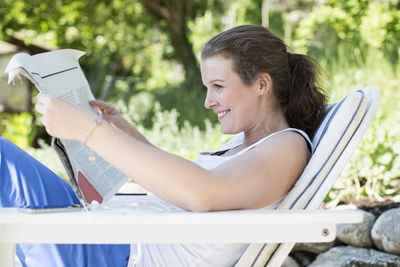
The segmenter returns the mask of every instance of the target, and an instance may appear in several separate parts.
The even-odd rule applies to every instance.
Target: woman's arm
[[[148,190],[162,198],[176,205],[189,210],[199,211],[260,208],[274,202],[289,190],[301,173],[309,157],[306,142],[298,133],[286,132],[273,136],[253,149],[227,162],[212,170],[208,171],[185,159],[178,157],[137,140],[112,126],[106,121],[94,128],[87,141],[88,145],[110,163]],[[88,111],[66,103],[58,99],[42,95],[38,100],[37,110],[44,115],[42,120],[48,132],[52,135],[66,139],[76,139],[82,141],[86,139],[88,130],[93,126],[96,115]]]
[[[89,140],[88,145],[107,160],[152,193],[176,205],[189,210],[199,211],[261,208],[274,202],[283,196],[289,190],[300,175],[308,159],[308,150],[304,138],[296,133],[288,132],[272,137],[253,149],[224,163],[211,171],[206,170],[189,161],[137,141],[125,135],[119,134],[108,125],[104,124],[97,128]],[[104,140],[110,140],[109,145],[104,145]]]

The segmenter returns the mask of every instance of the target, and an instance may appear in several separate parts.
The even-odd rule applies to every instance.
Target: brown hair
[[[288,53],[286,44],[267,29],[261,26],[249,25],[242,25],[228,30],[217,35],[207,42],[203,48],[201,55],[202,59],[218,55],[223,56],[232,60],[234,70],[239,76],[245,84],[250,85],[255,81],[260,73],[268,73],[271,77],[273,84],[273,92],[281,107],[290,126],[304,131],[311,137],[315,129],[323,115],[326,97],[322,89],[316,86],[318,65],[314,60],[304,55]]]

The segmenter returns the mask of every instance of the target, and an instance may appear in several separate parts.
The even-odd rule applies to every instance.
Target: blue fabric
[[[51,171],[17,146],[3,138],[0,138],[0,206],[5,207],[51,208],[58,207],[65,207],[79,202],[70,185],[64,181]],[[35,267],[36,266],[44,267],[63,266],[68,267],[83,266],[87,267],[118,266],[127,266],[129,258],[130,249],[130,245],[72,245],[66,244],[58,245],[18,244],[16,249],[17,255],[23,266]]]

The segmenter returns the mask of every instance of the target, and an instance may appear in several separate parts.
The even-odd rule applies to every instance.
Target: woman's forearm
[[[105,122],[95,128],[87,142],[88,145],[106,160],[142,186],[156,195],[180,207],[191,210],[204,210],[204,196],[208,196],[206,191],[213,187],[206,186],[211,181],[209,172],[189,161],[161,150],[144,142],[138,138],[132,138],[128,135],[116,129],[106,122]]]
[[[137,140],[142,142],[148,145],[154,146],[150,142],[150,141],[145,138],[136,128],[129,124],[129,128],[126,131],[126,133]]]
[[[131,129],[130,131],[134,138],[123,127],[110,124],[106,117],[100,123],[98,115],[81,107],[75,106],[55,97],[43,94],[38,96],[38,102],[35,109],[43,115],[41,119],[47,130],[51,135],[64,139],[78,140],[85,143],[110,163],[148,190],[174,204],[186,209],[197,210],[204,206],[203,201],[209,199],[210,194],[206,189],[211,190],[215,186],[209,186],[213,181],[209,172],[189,161],[163,151],[153,146],[137,131]],[[112,124],[119,121],[113,120]]]

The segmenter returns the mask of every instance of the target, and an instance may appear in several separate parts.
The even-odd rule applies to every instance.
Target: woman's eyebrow
[[[217,81],[221,82],[225,82],[224,81],[223,79],[214,79],[210,81],[207,83],[212,83]]]

